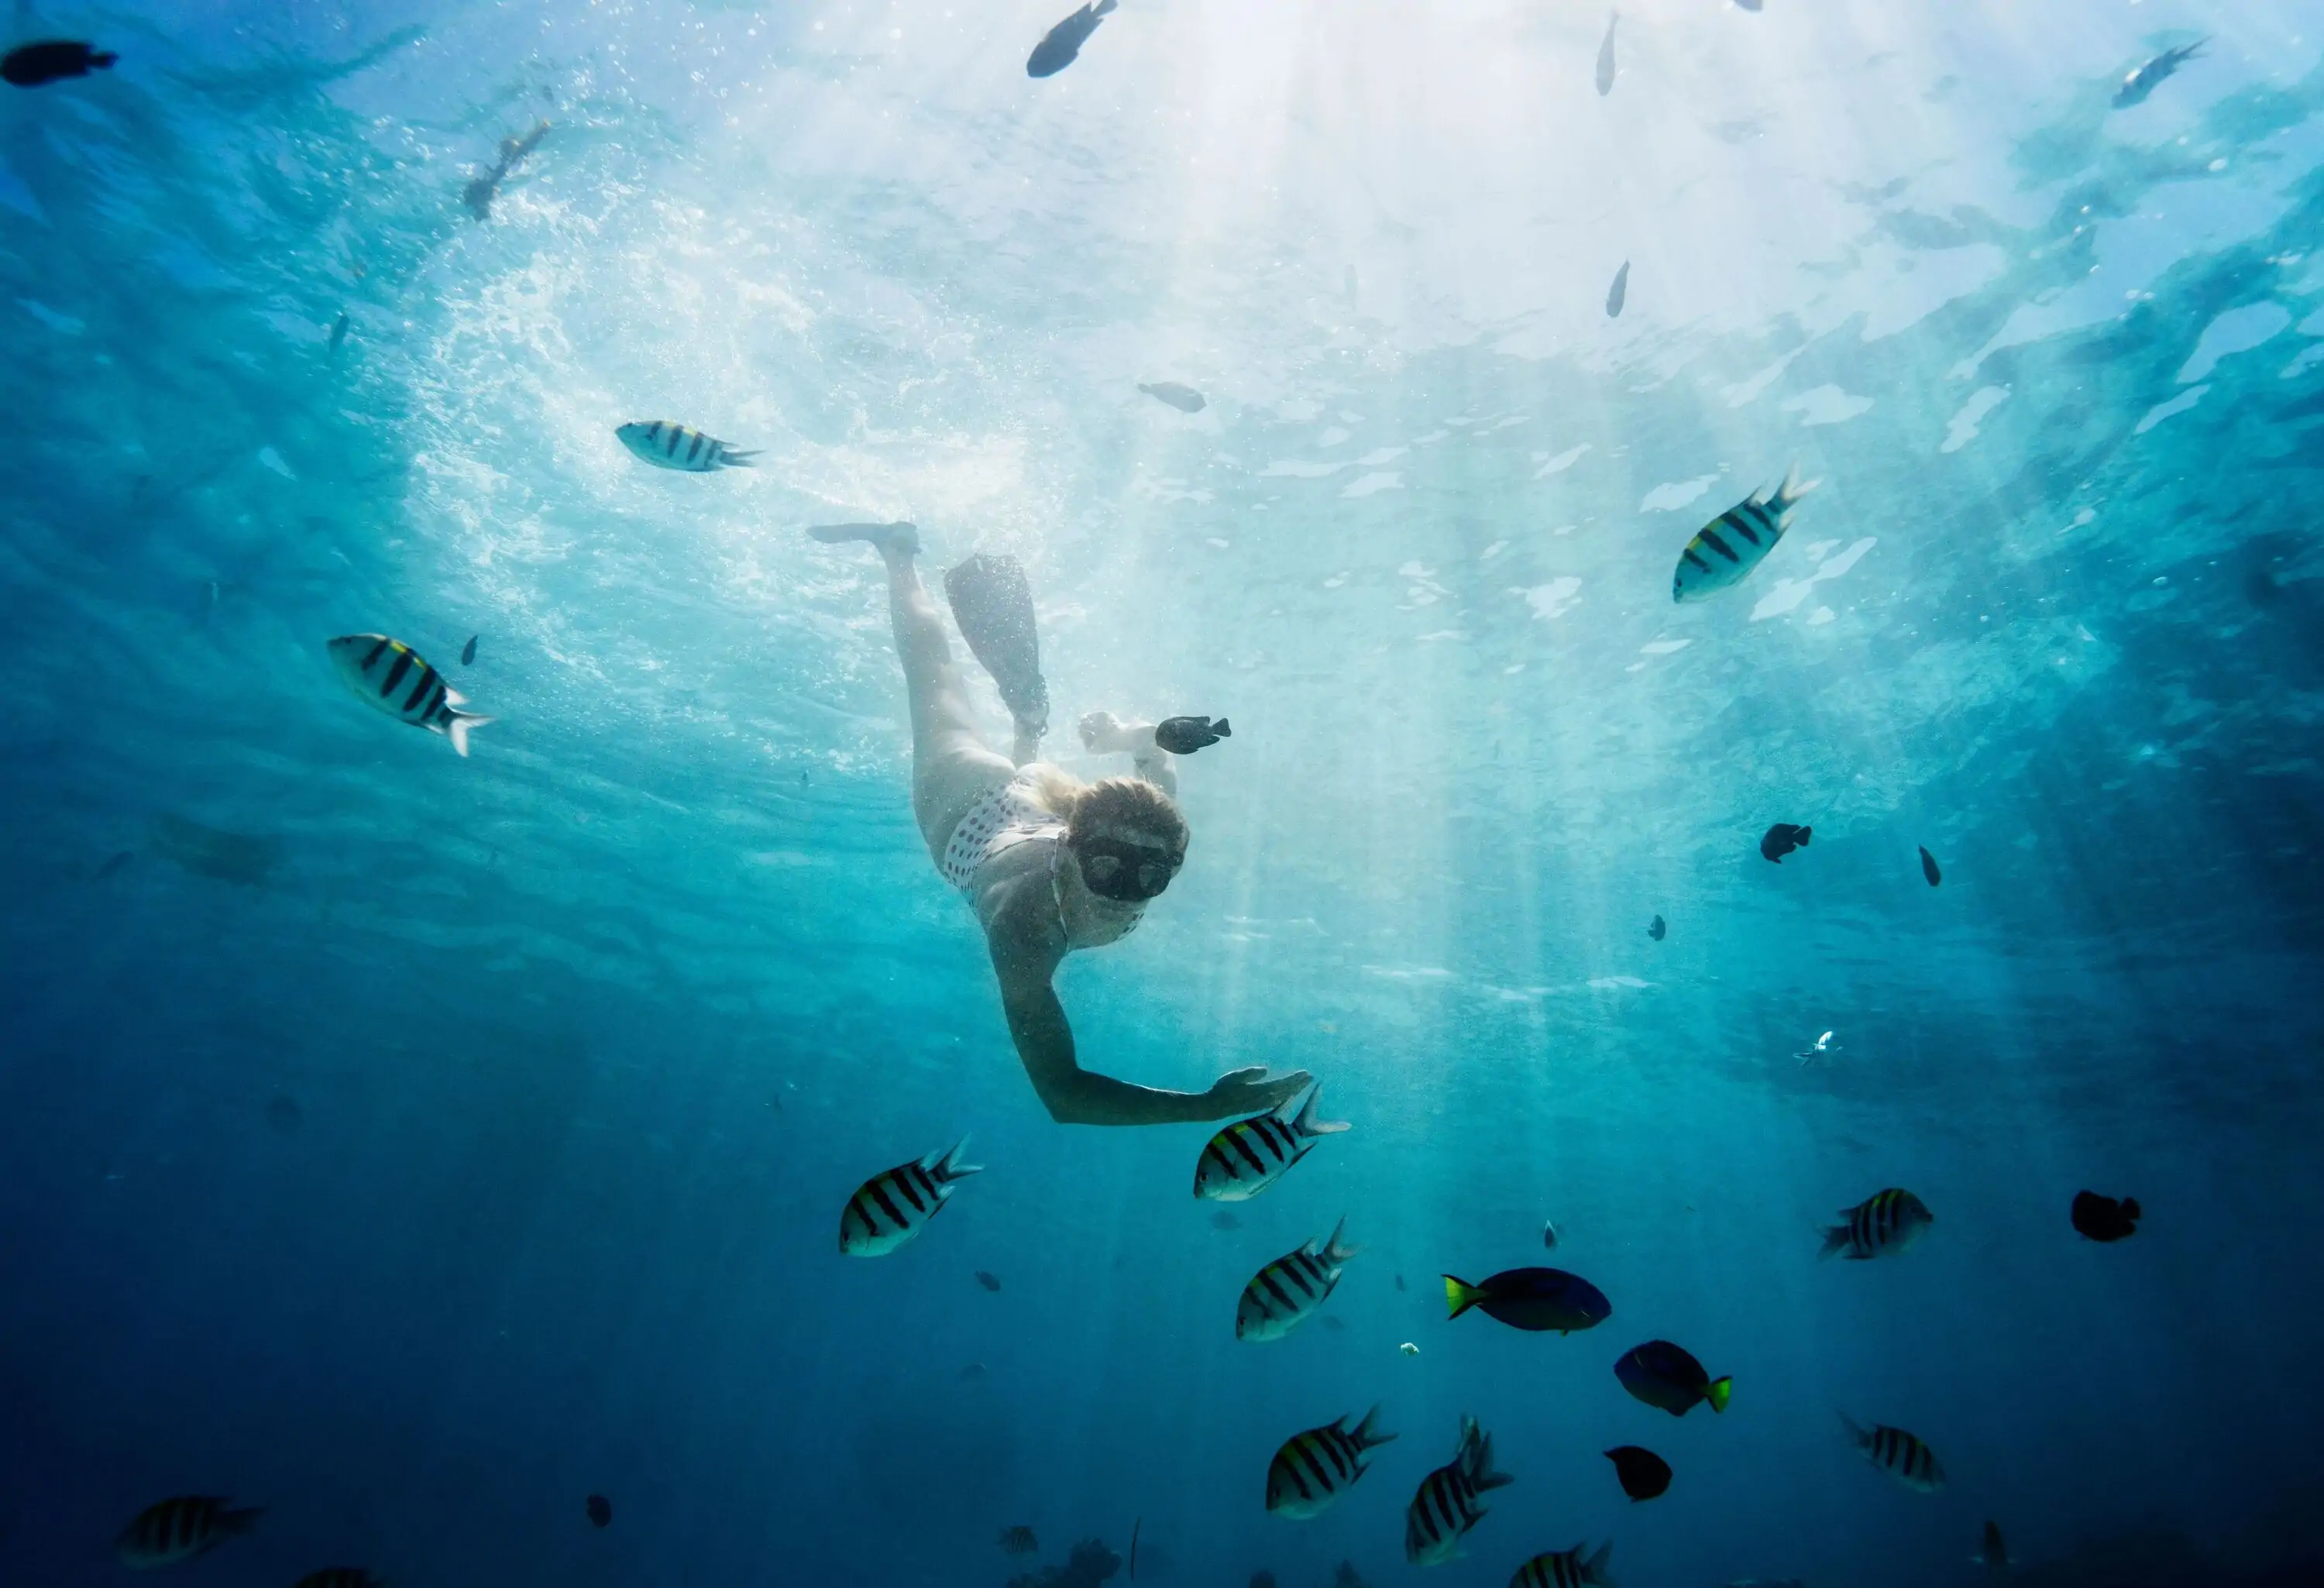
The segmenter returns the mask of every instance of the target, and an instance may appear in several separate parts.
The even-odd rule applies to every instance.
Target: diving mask
[[[1162,893],[1184,862],[1184,852],[1175,853],[1156,845],[1127,843],[1109,838],[1092,837],[1074,846],[1084,880],[1093,893],[1111,900],[1133,902],[1148,900]]]

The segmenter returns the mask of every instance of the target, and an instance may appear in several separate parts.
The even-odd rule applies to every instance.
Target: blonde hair
[[[1136,777],[1111,777],[1089,784],[1051,763],[1028,764],[1019,771],[1041,805],[1067,823],[1067,844],[1075,847],[1091,836],[1101,823],[1152,834],[1173,852],[1183,852],[1191,835],[1183,815],[1173,799],[1157,785]]]

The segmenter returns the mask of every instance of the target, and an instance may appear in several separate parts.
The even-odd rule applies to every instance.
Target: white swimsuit
[[[1037,799],[1027,780],[1019,777],[992,789],[971,807],[953,832],[938,866],[942,875],[973,903],[977,895],[976,878],[982,866],[995,856],[1021,844],[1042,839],[1051,843],[1050,882],[1061,927],[1065,926],[1065,909],[1057,871],[1064,852],[1067,824]],[[1142,919],[1142,904],[1129,919],[1115,940],[1133,931]]]

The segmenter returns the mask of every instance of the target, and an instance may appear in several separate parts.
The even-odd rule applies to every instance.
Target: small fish
[[[1196,1198],[1229,1202],[1249,1200],[1269,1187],[1326,1135],[1349,1130],[1345,1122],[1321,1122],[1316,1117],[1321,1091],[1319,1085],[1310,1091],[1305,1104],[1294,1116],[1287,1102],[1281,1109],[1231,1123],[1213,1135],[1199,1157],[1193,1194]]]
[[[693,429],[671,420],[632,421],[618,427],[614,434],[633,455],[657,466],[681,472],[711,472],[725,466],[752,467],[758,450],[740,450]]]
[[[1759,845],[1759,850],[1764,858],[1774,863],[1780,863],[1783,856],[1810,845],[1812,827],[1785,823],[1776,823],[1764,834]]]
[[[2070,1217],[2073,1227],[2087,1239],[2101,1242],[2112,1242],[2132,1236],[2144,1212],[2135,1198],[2115,1199],[2085,1190],[2077,1193],[2071,1205]]]
[[[1972,1558],[1972,1564],[1979,1565],[1990,1573],[2000,1574],[2007,1571],[2011,1564],[2002,1531],[1995,1521],[1988,1519],[1984,1522],[1980,1553]]]
[[[1456,1318],[1473,1306],[1509,1326],[1534,1332],[1554,1331],[1563,1334],[1591,1328],[1610,1316],[1610,1303],[1594,1285],[1574,1274],[1551,1268],[1520,1268],[1493,1275],[1478,1286],[1448,1275],[1443,1276],[1449,1318]]]
[[[1405,1293],[1407,1289],[1402,1274],[1398,1273],[1394,1276],[1395,1288],[1398,1293]]]
[[[480,635],[472,634],[462,649],[460,659],[463,665],[473,665],[476,654]]]
[[[1842,1223],[1826,1230],[1820,1258],[1842,1252],[1849,1260],[1863,1260],[1899,1254],[1909,1249],[1933,1223],[1933,1215],[1921,1199],[1908,1190],[1892,1187],[1881,1190],[1855,1207],[1841,1210]]]
[[[0,58],[0,80],[24,88],[88,75],[92,70],[111,68],[118,59],[117,53],[98,51],[87,42],[73,41],[44,41],[25,44]]]
[[[608,1527],[612,1519],[612,1506],[608,1498],[601,1494],[592,1493],[587,1496],[585,1502],[586,1514],[592,1524],[600,1528]]]
[[[460,709],[467,697],[450,688],[439,672],[402,642],[378,633],[336,637],[327,645],[331,660],[346,683],[376,708],[409,725],[447,736],[458,755],[467,757],[469,733],[496,719]]]
[[[1401,1343],[1398,1348],[1401,1354],[1409,1357],[1417,1356],[1420,1353],[1420,1349],[1416,1343],[1406,1342]]]
[[[365,1569],[348,1567],[332,1567],[310,1573],[298,1580],[293,1588],[383,1588],[383,1581]]]
[[[1597,59],[1595,78],[1597,92],[1601,97],[1609,95],[1614,85],[1617,70],[1614,42],[1618,12],[1609,13],[1609,24]]]
[[[1027,71],[1029,78],[1043,78],[1054,76],[1077,59],[1078,51],[1103,18],[1117,9],[1118,0],[1095,0],[1094,4],[1086,4],[1054,26],[1037,45],[1027,61]]]
[[[1326,1314],[1322,1319],[1322,1325],[1327,1332],[1339,1333],[1345,1332],[1346,1325],[1338,1316]]]
[[[346,312],[343,311],[337,316],[330,328],[327,351],[329,355],[336,355],[346,339],[350,328],[350,318]]]
[[[1624,1445],[1601,1453],[1614,1463],[1619,1483],[1626,1494],[1636,1503],[1659,1497],[1668,1490],[1673,1477],[1672,1470],[1663,1459],[1642,1447]]]
[[[1212,1214],[1209,1222],[1212,1227],[1222,1232],[1231,1232],[1241,1228],[1241,1220],[1231,1212],[1222,1209]]]
[[[286,1094],[278,1093],[265,1104],[264,1114],[269,1125],[280,1133],[288,1134],[295,1132],[303,1123],[303,1109],[294,1098]]]
[[[463,202],[479,222],[488,219],[492,205],[504,179],[544,138],[551,125],[543,119],[523,136],[503,139],[498,162],[490,171],[472,180],[464,190]]]
[[[122,1564],[134,1569],[152,1569],[175,1565],[206,1552],[230,1537],[250,1531],[263,1513],[260,1508],[232,1509],[225,1497],[187,1496],[163,1500],[140,1512],[115,1541],[115,1553]]]
[[[2195,58],[2209,41],[2207,37],[2190,44],[2171,49],[2135,68],[2127,74],[2114,97],[2113,104],[2116,108],[2130,107],[2143,103],[2162,82],[2172,75],[2187,60]]]
[[[1034,1529],[1028,1526],[1018,1525],[1003,1528],[997,1538],[1000,1547],[1013,1556],[1037,1553],[1038,1546]]]
[[[1366,1584],[1351,1561],[1343,1559],[1335,1569],[1333,1580],[1333,1588],[1366,1588]]]
[[[1673,593],[1676,604],[1698,600],[1740,582],[1766,558],[1786,531],[1792,508],[1821,482],[1800,483],[1795,466],[1771,496],[1762,489],[1720,515],[1694,535],[1683,549],[1674,574]]]
[[[1312,1519],[1325,1510],[1364,1474],[1369,1465],[1367,1452],[1398,1436],[1377,1431],[1379,1407],[1373,1406],[1351,1431],[1344,1416],[1327,1425],[1298,1433],[1284,1443],[1273,1457],[1267,1475],[1265,1506],[1268,1512],[1295,1519]]]
[[[1249,1581],[1248,1588],[1277,1588],[1277,1579],[1271,1571],[1262,1569],[1254,1573]]]
[[[1919,853],[1923,873],[1928,883],[1933,889],[1941,883],[1941,872],[1936,860],[1924,846],[1920,846]]]
[[[1167,718],[1154,729],[1155,743],[1161,748],[1174,754],[1188,755],[1231,735],[1228,719],[1190,716]]]
[[[1735,0],[1735,4],[1741,9],[1753,14],[1761,13],[1763,6],[1763,0]]]
[[[1190,414],[1203,411],[1205,406],[1205,400],[1202,393],[1187,386],[1176,383],[1163,382],[1152,383],[1139,383],[1138,390],[1176,409]]]
[[[988,1371],[986,1364],[980,1362],[972,1362],[964,1366],[958,1376],[962,1381],[972,1381],[986,1377]]]
[[[948,1151],[936,1151],[874,1176],[855,1191],[844,1210],[840,1228],[840,1249],[844,1254],[868,1258],[890,1253],[918,1234],[954,1195],[953,1182],[983,1171],[982,1166],[967,1166],[959,1161],[967,1141],[964,1137]]]
[[[1667,928],[1665,919],[1657,913],[1653,919],[1647,929],[1647,934],[1651,939],[1659,942],[1666,938]]]
[[[1614,278],[1606,300],[1605,311],[1609,319],[1618,318],[1624,308],[1627,297],[1627,282],[1630,266],[1627,259],[1621,265]]]
[[[1879,1424],[1866,1431],[1842,1415],[1840,1419],[1865,1460],[1907,1487],[1924,1493],[1932,1493],[1945,1487],[1947,1479],[1935,1455],[1923,1441],[1908,1432]]]
[[[1509,1588],[1613,1588],[1613,1581],[1605,1570],[1612,1547],[1610,1540],[1585,1561],[1582,1553],[1587,1545],[1578,1545],[1566,1552],[1541,1554],[1526,1562],[1510,1579]]]
[[[1827,1029],[1809,1048],[1796,1052],[1794,1057],[1798,1059],[1803,1066],[1813,1060],[1843,1050],[1833,1040],[1836,1032]]]
[[[1715,1413],[1723,1413],[1729,1404],[1732,1379],[1726,1377],[1712,1380],[1693,1355],[1670,1342],[1655,1340],[1633,1349],[1618,1361],[1614,1373],[1633,1398],[1679,1417],[1699,1402],[1708,1401]]]
[[[1139,1533],[1142,1527],[1142,1515],[1134,1519],[1129,1547],[1128,1574],[1130,1580],[1134,1582],[1136,1577]]]
[[[1344,1216],[1326,1242],[1312,1238],[1296,1250],[1266,1265],[1245,1287],[1238,1305],[1235,1327],[1237,1338],[1265,1343],[1280,1339],[1319,1309],[1339,1280],[1345,1263],[1361,1249],[1342,1245]]]
[[[979,1269],[974,1271],[975,1279],[990,1292],[998,1293],[1001,1288],[1000,1279],[989,1271]]]
[[[1482,1432],[1474,1417],[1463,1415],[1460,1443],[1451,1463],[1426,1474],[1407,1510],[1406,1553],[1409,1564],[1434,1565],[1453,1557],[1463,1537],[1489,1512],[1480,1502],[1481,1494],[1512,1482],[1510,1476],[1491,1470],[1491,1437]]]
[[[93,874],[93,881],[106,881],[116,874],[134,859],[134,852],[125,850],[117,852],[106,859]]]
[[[1561,1237],[1553,1221],[1545,1221],[1543,1233],[1543,1244],[1545,1250],[1555,1250]]]

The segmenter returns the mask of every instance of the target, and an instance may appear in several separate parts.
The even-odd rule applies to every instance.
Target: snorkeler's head
[[[1161,894],[1184,862],[1189,836],[1187,826],[1174,800],[1156,785],[1136,778],[1111,778],[1080,789],[1073,799],[1065,843],[1092,892],[1119,901],[1143,901]]]

